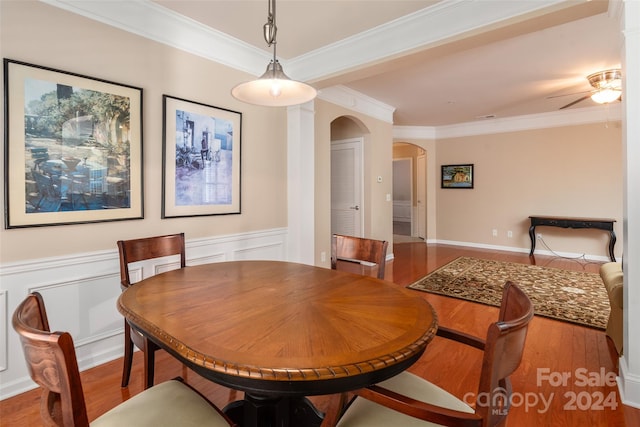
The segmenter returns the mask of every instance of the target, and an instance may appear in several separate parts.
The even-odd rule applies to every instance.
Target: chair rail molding
[[[123,352],[123,319],[116,307],[116,302],[121,292],[119,284],[119,259],[115,240],[113,250],[102,251],[41,259],[34,259],[0,265],[0,374],[0,400],[10,397],[37,387],[29,376],[17,335],[11,327],[11,318],[15,309],[28,293],[38,290],[46,301],[49,320],[53,329],[69,331],[74,339],[80,369],[85,370],[121,357]],[[187,265],[194,265],[236,260],[286,260],[288,231],[287,227],[236,234],[193,239],[186,241]],[[136,279],[142,278],[145,269],[161,272],[176,268],[175,256],[139,262],[134,268]]]

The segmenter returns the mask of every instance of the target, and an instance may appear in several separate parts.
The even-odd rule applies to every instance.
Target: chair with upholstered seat
[[[43,388],[41,403],[41,415],[44,425],[63,427],[88,427],[89,423],[84,395],[72,337],[68,332],[51,332],[43,300],[40,294],[32,293],[19,305],[13,315],[12,323],[14,328],[19,335],[31,378]],[[91,427],[132,426],[144,427],[181,426],[207,426],[220,427],[233,425],[215,406],[193,389],[179,380],[170,380],[148,389],[136,395],[102,415],[91,423]]]
[[[117,245],[119,250],[121,285],[122,291],[132,285],[129,272],[129,264],[141,261],[175,255],[180,255],[180,268],[184,268],[186,264],[186,259],[184,233],[118,241]],[[125,348],[122,380],[121,387],[127,387],[129,382],[133,359],[134,344],[143,352],[145,389],[153,386],[155,353],[159,347],[132,328],[125,318],[124,322],[125,342]]]
[[[356,395],[340,419],[338,427],[380,427],[397,426],[410,427],[439,425],[464,427],[491,427],[504,425],[511,400],[512,391],[509,377],[519,366],[522,358],[528,325],[534,313],[533,306],[530,300],[522,290],[511,282],[507,282],[504,288],[498,321],[489,325],[485,340],[439,326],[437,335],[484,351],[480,380],[478,390],[469,390],[475,393],[475,409],[451,394],[422,378],[408,372],[404,372],[381,383],[356,391]]]
[[[384,280],[387,247],[389,242],[379,240],[342,235],[336,234],[332,234],[331,269],[337,269],[338,260],[352,262],[361,262],[363,261],[376,264],[378,269],[377,277]]]

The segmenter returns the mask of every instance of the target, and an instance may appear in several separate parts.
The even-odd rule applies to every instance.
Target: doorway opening
[[[358,119],[350,116],[341,116],[332,121],[331,126],[331,233],[363,237],[367,228],[367,206],[365,182],[367,174],[365,164],[366,137],[369,129]]]
[[[416,145],[402,142],[393,144],[393,223],[394,243],[421,241],[426,241],[426,153],[424,149]]]

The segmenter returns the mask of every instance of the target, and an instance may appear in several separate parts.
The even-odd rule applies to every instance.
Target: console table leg
[[[612,262],[615,262],[616,260],[614,253],[614,247],[617,239],[614,231],[612,229],[610,232],[609,251],[609,255]]]
[[[535,226],[530,226],[529,230],[529,234],[531,242],[531,248],[529,256],[533,256],[535,248],[536,243],[535,236]]]

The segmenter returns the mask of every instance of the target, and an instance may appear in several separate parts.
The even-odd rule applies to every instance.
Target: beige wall
[[[338,123],[343,122],[336,134],[332,135],[332,122],[345,115],[368,133],[363,133],[364,141],[364,202],[365,216],[364,233],[366,237],[392,241],[392,201],[386,201],[386,194],[392,194],[392,124],[355,112],[319,99],[315,103],[315,183],[315,208],[316,222],[315,227],[316,265],[330,266],[329,259],[321,260],[321,253],[330,254],[331,219],[330,212],[331,201],[330,188],[330,143],[332,139],[340,139],[346,137],[354,137],[353,126],[345,124],[341,118]],[[376,181],[378,175],[383,177],[382,184]]]
[[[474,190],[440,189],[436,182],[437,204],[437,240],[452,241],[521,248],[528,248],[530,244],[528,235],[529,215],[550,215],[607,218],[616,218],[615,230],[618,237],[622,237],[622,148],[620,123],[603,123],[440,140],[437,144],[437,167],[443,164],[474,163]],[[542,227],[538,229],[552,251],[607,256],[608,234],[593,230],[576,231],[565,229]],[[623,250],[620,240],[615,248],[618,259]],[[498,237],[492,237],[492,229],[498,229]],[[513,238],[506,237],[509,230],[513,232]],[[537,248],[546,249],[538,244]]]
[[[618,260],[622,252],[622,147],[620,123],[603,123],[435,140],[399,139],[393,141],[413,144],[424,149],[427,156],[427,240],[522,250],[530,248],[528,215],[580,216],[616,219],[615,229],[618,239],[615,250]],[[549,249],[538,243],[536,249],[551,250],[561,253],[587,254],[607,257],[608,234],[594,230],[573,230],[542,227],[535,231],[542,234]],[[440,189],[440,165],[472,162],[475,166],[475,186],[474,190]],[[404,157],[403,151],[394,148],[394,157]],[[498,237],[492,237],[492,229],[498,229]],[[507,231],[512,231],[513,237],[507,238]]]
[[[250,76],[223,66],[38,2],[1,2],[1,54],[5,57],[144,88],[144,170],[145,220],[80,225],[0,230],[0,260],[7,262],[85,252],[115,249],[115,239],[184,231],[188,239],[287,226],[286,191],[286,110],[250,106],[237,102],[229,94],[230,87]],[[622,218],[621,133],[617,124],[600,124],[439,140],[402,140],[422,147],[427,153],[427,239],[521,248],[528,248],[527,217],[532,214],[546,214],[612,217],[617,219],[616,231],[621,238]],[[242,215],[160,220],[161,188],[162,98],[164,94],[243,112],[242,167]],[[316,265],[329,265],[320,260],[320,253],[330,253],[330,143],[333,121],[345,115],[365,129],[365,235],[377,238],[392,240],[392,203],[386,201],[386,195],[392,193],[392,124],[316,99],[315,128],[316,152],[315,219]],[[572,230],[540,229],[553,250],[604,255],[606,236],[598,232],[581,232],[584,238],[576,237]],[[472,190],[441,190],[439,180],[440,164],[466,162],[476,164],[476,188]],[[344,123],[332,130],[337,134],[352,131]],[[497,238],[490,236],[493,228],[500,230]],[[513,239],[505,237],[508,230],[513,231]],[[375,181],[378,175],[383,177],[382,184]]]
[[[144,203],[145,219],[92,224],[0,230],[0,258],[2,263],[76,253],[115,249],[115,240],[184,231],[188,239],[283,227],[287,227],[286,192],[286,109],[273,109],[249,106],[232,99],[229,89],[250,76],[204,59],[35,1],[1,1],[1,53],[3,57],[143,88]],[[243,112],[242,137],[241,215],[212,216],[193,218],[160,219],[162,163],[162,94]]]

